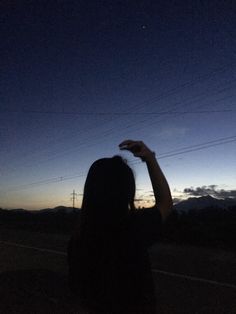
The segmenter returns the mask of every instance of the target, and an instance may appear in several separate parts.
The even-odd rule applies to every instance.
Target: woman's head
[[[117,218],[127,214],[128,210],[134,208],[135,184],[134,176],[132,170],[120,156],[115,156],[113,157],[100,159],[94,162],[90,168],[87,177],[84,188],[84,195],[83,199],[82,210],[88,214],[92,218],[100,217],[101,218]]]

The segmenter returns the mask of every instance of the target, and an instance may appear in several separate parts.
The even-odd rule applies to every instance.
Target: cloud
[[[195,188],[191,187],[189,188],[185,188],[183,192],[186,194],[192,195],[195,196],[205,196],[211,194],[215,194],[217,185],[211,185],[209,186],[204,186]]]
[[[188,195],[195,196],[205,196],[209,195],[218,198],[236,198],[236,190],[228,190],[220,189],[216,188],[219,186],[215,185],[208,185],[210,186],[205,186],[193,188],[194,187],[186,188],[184,189],[183,193]]]
[[[222,189],[218,191],[217,190],[217,194],[219,197],[226,198],[236,198],[236,190],[231,190],[227,191],[227,190]]]

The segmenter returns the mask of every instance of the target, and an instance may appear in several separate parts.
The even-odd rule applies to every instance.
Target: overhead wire
[[[9,113],[23,113],[52,114],[62,114],[71,115],[92,116],[130,116],[135,115],[133,116],[158,115],[165,115],[186,114],[195,114],[216,113],[220,113],[235,112],[236,110],[230,109],[221,109],[217,110],[208,110],[182,111],[167,111],[139,112],[78,112],[74,111],[69,112],[47,111],[15,111],[13,112],[9,111]]]
[[[79,173],[77,174],[60,176],[56,177],[49,178],[44,180],[36,181],[26,184],[9,187],[8,186],[7,191],[19,191],[40,186],[46,185],[54,183],[62,182],[64,181],[73,179],[81,177],[85,177],[87,175],[84,173]]]
[[[130,108],[132,108],[136,109],[136,110],[144,105],[150,104],[154,101],[156,101],[167,97],[174,94],[183,88],[192,86],[206,79],[210,78],[215,74],[222,72],[224,72],[229,66],[228,64],[223,67],[217,68],[212,71],[209,73],[202,75],[198,76],[198,77],[188,82],[186,82],[173,88],[168,90],[169,91],[164,92],[157,96],[150,99],[150,100],[143,102],[138,105],[131,106]],[[172,114],[170,110],[169,112],[157,113],[156,114],[156,115],[173,114],[178,114],[177,112]],[[22,110],[24,111],[16,111],[14,112],[20,113],[24,112],[25,113],[30,113],[30,111]],[[118,119],[116,117],[111,119],[110,116],[108,122],[109,122],[113,121]],[[50,111],[50,113],[52,113],[56,114],[56,111]],[[92,127],[90,125],[88,132],[90,132]],[[139,115],[139,113],[133,113],[131,114]],[[59,113],[58,111],[58,114],[63,114],[63,112]],[[140,115],[145,115],[145,112],[144,114],[140,113]],[[41,113],[47,113],[42,111],[41,111]],[[40,153],[42,153],[42,149],[41,148]],[[73,114],[77,114],[74,111]],[[155,113],[153,114],[152,112],[152,117]],[[24,156],[24,160],[25,158],[27,156]],[[127,129],[127,126],[124,127]],[[70,112],[67,113],[70,114]],[[61,137],[60,140],[61,142]]]
[[[161,159],[172,157],[182,154],[184,154],[200,150],[202,150],[221,145],[236,142],[236,135],[235,135],[227,137],[221,138],[219,138],[214,140],[201,143],[189,146],[187,146],[174,150],[163,153],[158,154],[158,160]],[[62,182],[66,180],[69,180],[74,179],[80,177],[84,177],[87,175],[84,173],[79,173],[75,175],[73,175],[61,176],[49,178],[44,180],[37,181],[27,184],[10,187],[8,188],[11,192],[13,191],[17,191],[35,187],[47,184]],[[143,162],[139,161],[131,161],[129,164],[131,165],[140,164]]]
[[[191,112],[187,110],[182,112],[172,111],[173,112],[167,111],[157,112],[131,113],[133,112],[127,113],[96,113],[82,113],[82,115],[101,116],[105,116],[109,115],[116,119],[122,116],[132,116],[130,115],[139,116],[147,116],[144,122],[150,121],[149,117],[156,118],[152,116],[167,115],[165,116],[172,115],[183,115],[196,113],[197,114],[210,113],[214,113],[233,112],[233,110],[229,110],[213,110],[212,111],[202,110],[198,112]],[[219,140],[209,141],[205,143],[188,146],[187,147],[178,149],[161,154],[158,158],[165,158],[175,156],[179,154],[182,154],[215,146],[230,143],[235,141],[234,136],[232,137],[223,139]],[[40,185],[53,183],[58,182],[75,178],[79,176],[85,176],[83,175],[78,175],[74,176],[69,176],[57,177],[45,180],[40,181]],[[81,115],[81,113],[69,112],[59,113],[61,112],[23,112],[25,113],[48,114]],[[111,130],[115,131],[115,127],[114,129],[110,129],[106,130],[103,134],[104,137],[111,134]],[[158,96],[148,103],[150,105],[154,102],[158,101]],[[140,123],[138,121],[137,123],[125,128],[126,130],[131,128]],[[175,94],[174,88],[167,98],[168,97]],[[85,148],[88,143],[85,138],[84,142]],[[32,187],[37,186],[37,182],[32,183]],[[188,87],[189,85],[182,84],[182,88]],[[199,81],[203,79],[199,77]],[[89,128],[88,132],[92,131]],[[51,183],[50,180],[55,180]],[[232,66],[232,64],[229,65]],[[83,146],[83,140],[82,143]]]
[[[129,132],[137,126],[135,125],[139,125],[139,131],[142,123],[144,128],[144,126],[147,121],[149,126],[162,121],[164,119],[156,121],[154,116],[174,115],[179,116],[177,115],[194,114],[192,113],[200,114],[207,113],[233,112],[229,109],[219,110],[203,110],[199,111],[199,109],[191,112],[187,110],[180,112],[176,111],[176,108],[183,107],[190,104],[191,102],[184,103],[180,102],[172,106],[171,105],[169,110],[158,112],[147,112],[146,114],[147,118],[141,121],[129,122],[129,124],[122,127],[123,131],[122,133],[129,131]],[[69,153],[74,152],[83,147],[87,148],[92,146],[94,141],[98,142],[97,136],[98,134],[96,131],[96,140],[93,135],[89,135],[91,128],[88,131],[88,139],[84,138],[76,143],[76,148],[70,149],[63,152],[59,152],[46,159],[43,163],[59,157],[67,155]],[[225,67],[215,70],[210,74],[200,76],[195,80],[182,84],[172,89],[167,92],[152,98],[153,101],[159,99],[164,98],[179,91],[182,87],[196,84],[200,80],[208,78],[213,74],[218,73],[225,70],[227,67],[226,65]],[[100,134],[99,135],[100,144],[104,138],[109,136],[112,134],[114,137],[114,132],[118,132],[117,127],[112,127],[109,129],[107,129]],[[121,113],[121,115],[128,116],[130,115],[145,116],[145,112],[143,113],[135,112],[131,113],[127,112],[125,113]],[[202,99],[206,96],[208,92],[202,95],[198,98],[192,99],[192,104],[193,103]],[[118,118],[119,118],[120,113],[116,113],[112,115],[116,117],[113,119],[108,119],[108,123],[110,123]],[[218,90],[213,94],[208,95],[211,96],[220,92],[223,92],[229,88]],[[131,106],[135,108],[142,107],[142,103],[137,106]],[[92,113],[92,115],[96,115],[96,113]],[[88,112],[83,114],[89,114]],[[37,156],[38,158],[38,154],[36,151]],[[24,156],[25,161],[26,156]],[[153,120],[153,122],[149,120]],[[48,156],[48,150],[47,153]]]
[[[104,139],[112,135],[114,138],[114,134],[117,130],[116,126],[106,130],[101,134],[99,134],[99,140],[98,137],[91,140],[91,138],[80,140],[76,143],[76,148],[68,149],[62,153],[61,151],[57,153],[43,161],[39,162],[42,163],[46,162],[56,159],[54,158],[62,157],[66,155],[77,151],[83,147],[87,148],[93,146],[93,142],[96,141],[96,143],[103,143]],[[136,129],[136,125],[139,125],[139,131],[144,127],[147,121],[149,127],[154,124],[159,123],[163,121],[163,119],[156,120],[151,114],[152,123],[149,118],[143,119],[142,123],[143,125],[142,127],[140,121],[130,122],[129,126],[125,125],[119,132],[119,136],[127,133],[127,129],[132,129]],[[209,96],[211,97],[218,94],[228,90],[233,87],[231,85],[220,90],[221,91],[217,90],[209,95],[207,93],[201,95],[190,101],[186,102],[180,102],[175,104],[175,108],[183,107],[187,105],[192,104],[205,98]],[[171,111],[171,109],[167,111],[163,111],[161,115],[166,115],[170,114],[179,116],[192,113],[189,111],[184,111],[180,112],[176,111]],[[199,109],[193,112],[200,113],[208,112],[213,113],[218,113],[222,110],[199,110]],[[225,109],[224,112],[231,112],[233,111]],[[224,97],[221,101],[229,97]],[[201,104],[198,108],[202,108]],[[172,106],[171,108],[175,109]]]
[[[145,120],[144,118],[142,122],[139,121],[131,122],[130,121],[129,125],[125,125],[119,132],[119,135],[123,134],[127,134],[127,129],[128,129],[130,133],[130,130],[132,128],[136,130],[136,125],[140,126],[139,127],[139,132],[144,127],[146,122],[148,122],[148,127],[150,127],[153,123],[151,122],[149,117],[148,116]],[[195,99],[192,99],[191,97],[191,101],[185,102],[180,102],[176,104],[175,105],[175,109],[181,107],[183,107],[190,104],[194,104],[197,101],[199,101],[205,98],[207,96],[203,94]],[[112,134],[114,137],[114,132],[116,132],[117,127],[110,128],[106,135],[108,136]],[[218,94],[224,92],[230,88],[224,88],[219,91],[217,89],[216,92],[208,96],[213,96]],[[163,121],[164,120],[163,118],[161,119],[156,120],[155,117],[150,116],[152,121],[153,119],[154,123],[159,123]],[[176,115],[180,116],[184,114],[184,113],[175,112],[175,116]],[[172,106],[171,108],[168,112],[172,113],[174,109]],[[200,108],[205,105],[201,105],[197,107]],[[142,128],[141,123],[144,124],[144,125]],[[229,87],[232,88],[232,86]],[[226,99],[226,98],[227,97],[223,98]]]
[[[175,93],[184,88],[192,86],[206,79],[211,78],[212,75],[222,72],[232,67],[232,63],[231,63],[222,67],[214,69],[211,73],[208,73],[204,75],[200,75],[196,78],[190,81],[176,86],[164,92],[141,103],[137,105],[131,106],[131,109],[136,109],[141,106],[145,106],[148,104],[152,104],[152,103],[175,94]],[[54,111],[48,110],[44,111],[36,110],[29,110],[23,109],[19,110],[12,110],[8,108],[0,109],[1,114],[2,113],[33,113],[38,114],[36,113],[43,114],[63,114],[67,115],[76,114],[76,113],[77,112],[73,111],[72,112],[63,110],[64,111]]]
[[[236,142],[236,136],[232,136],[224,139],[222,139],[217,142],[217,140],[211,141],[205,143],[194,145],[187,147],[183,148],[183,150],[180,149],[175,152],[176,151],[172,151],[164,153],[158,154],[158,160],[176,156],[179,155],[196,151],[202,150],[213,147],[225,144]],[[137,164],[142,162],[139,161],[135,161],[130,164],[132,165]]]

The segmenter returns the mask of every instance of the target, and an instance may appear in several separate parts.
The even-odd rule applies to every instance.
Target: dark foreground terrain
[[[0,310],[0,314],[17,313],[87,313],[82,309],[77,308],[69,292],[66,278],[67,268],[65,251],[69,236],[52,233],[45,233],[33,231],[11,229],[1,226],[0,231]],[[192,246],[165,244],[157,244],[151,251],[154,278],[155,278],[158,303],[157,313],[187,313],[192,314],[215,313],[219,314],[226,313],[236,313],[236,253],[219,249],[197,248]]]

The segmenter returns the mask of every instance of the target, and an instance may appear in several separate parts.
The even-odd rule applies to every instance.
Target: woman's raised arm
[[[167,181],[157,161],[154,153],[141,141],[126,140],[119,144],[120,149],[127,150],[133,153],[134,156],[141,158],[142,161],[146,162],[149,174],[153,189],[155,200],[157,206],[160,211],[163,220],[164,222],[172,211],[173,204],[170,189]]]

